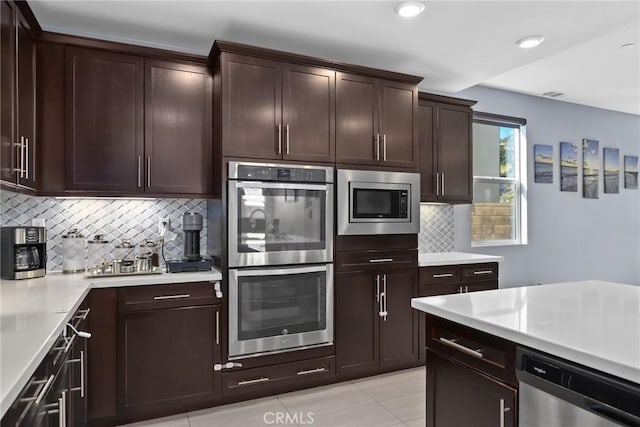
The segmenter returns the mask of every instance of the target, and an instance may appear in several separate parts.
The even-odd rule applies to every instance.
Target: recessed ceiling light
[[[521,39],[516,42],[516,43],[520,48],[527,49],[531,48],[536,47],[541,44],[544,40],[544,36],[535,35],[537,36],[529,36]]]
[[[620,47],[624,49],[628,49],[636,47],[634,43],[624,43],[626,44],[622,44]]]
[[[418,15],[424,11],[425,7],[424,3],[417,1],[406,1],[397,5],[395,9],[396,13],[405,18],[414,17]]]

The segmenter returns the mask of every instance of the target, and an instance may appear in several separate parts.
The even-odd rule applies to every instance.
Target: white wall
[[[603,194],[602,167],[602,147],[616,147],[620,149],[621,171],[623,155],[638,155],[640,151],[640,116],[621,113],[477,86],[454,94],[459,97],[478,100],[474,110],[484,112],[527,118],[527,164],[528,174],[527,191],[529,228],[529,244],[521,246],[474,248],[470,246],[470,205],[455,206],[455,250],[504,256],[505,260],[500,267],[500,287],[506,287],[577,280],[597,279],[640,285],[640,190],[626,190],[621,179],[620,194]],[[580,146],[583,138],[600,140],[600,172],[599,199],[594,200],[582,198],[582,178],[580,174],[578,192],[559,192],[559,141],[568,141]],[[533,184],[533,144],[550,144],[554,146],[554,184]]]

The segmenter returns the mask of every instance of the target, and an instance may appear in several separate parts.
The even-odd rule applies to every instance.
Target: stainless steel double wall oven
[[[229,358],[232,359],[333,344],[333,291],[334,171],[332,167],[229,162],[228,201],[229,328]]]

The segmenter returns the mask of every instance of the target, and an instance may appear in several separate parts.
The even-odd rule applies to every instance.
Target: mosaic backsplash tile
[[[61,199],[46,197],[36,197],[5,191],[0,191],[0,225],[31,225],[32,218],[43,218],[48,231],[47,251],[48,255],[47,267],[49,271],[62,269],[62,235],[72,228],[77,228],[87,238],[97,234],[102,234],[111,242],[116,244],[124,238],[130,239],[132,243],[139,243],[148,238],[153,239],[158,237],[158,217],[168,218],[170,222],[170,230],[178,235],[175,240],[164,244],[165,259],[181,259],[183,252],[182,216],[187,211],[200,213],[203,217],[203,229],[200,237],[202,254],[207,254],[207,200],[193,199],[159,199],[149,200],[115,199]]]
[[[454,210],[452,205],[421,204],[420,211],[420,232],[418,242],[420,252],[448,252],[454,250]]]

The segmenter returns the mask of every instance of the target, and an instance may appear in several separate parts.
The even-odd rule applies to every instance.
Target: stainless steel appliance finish
[[[337,231],[339,235],[409,234],[415,234],[419,232],[420,224],[420,176],[416,173],[371,171],[363,170],[351,170],[339,169],[337,173],[337,205],[338,209],[337,218]]]
[[[333,344],[334,331],[333,324],[333,264],[280,268],[229,270],[229,360]]]
[[[334,169],[329,167],[229,162],[228,266],[235,267],[331,262],[333,258],[333,216],[334,208],[333,177]]]
[[[565,427],[569,426],[592,427],[625,426],[640,427],[640,384],[635,384],[572,364],[533,350],[519,348],[517,354],[517,375],[519,382],[519,427]]]
[[[9,226],[0,228],[0,274],[2,278],[11,280],[20,279],[27,279],[45,276],[46,272],[46,261],[47,257],[46,248],[47,233],[46,228],[29,226],[24,227],[16,226]]]

